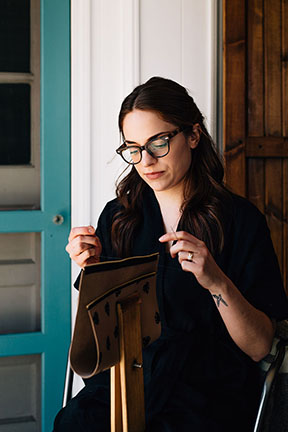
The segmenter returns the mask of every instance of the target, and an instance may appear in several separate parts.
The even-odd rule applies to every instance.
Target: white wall
[[[189,89],[197,104],[208,119],[209,126],[214,128],[214,120],[215,112],[214,108],[215,98],[214,94],[215,86],[214,43],[216,49],[216,0],[142,0],[140,4],[140,50],[141,54],[140,63],[140,76],[141,82],[145,82],[150,76],[157,75],[173,79],[180,83]]]
[[[211,134],[216,137],[216,91],[216,0],[71,0],[72,10],[72,226],[91,224],[95,225],[100,212],[106,202],[114,196],[114,184],[123,167],[120,157],[116,155],[115,148],[119,146],[119,135],[117,127],[117,115],[123,98],[137,85],[156,75],[176,80],[187,88],[206,117]],[[72,266],[72,278],[75,279],[78,269]],[[73,312],[75,312],[75,293],[73,293]]]

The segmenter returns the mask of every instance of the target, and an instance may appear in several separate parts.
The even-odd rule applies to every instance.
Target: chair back
[[[265,374],[265,379],[263,387],[262,395],[256,422],[254,432],[288,432],[288,320],[278,322],[275,336],[270,354],[265,359],[260,362],[260,368]]]

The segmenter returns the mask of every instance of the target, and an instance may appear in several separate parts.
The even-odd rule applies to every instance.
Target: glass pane
[[[29,164],[31,159],[30,138],[30,86],[27,84],[0,84],[0,137],[1,141],[0,152],[0,165],[22,165]]]
[[[0,381],[1,385],[0,400],[0,432],[41,432],[41,355],[30,355],[28,356],[6,357],[0,358]]]
[[[41,327],[41,310],[40,287],[41,276],[40,275],[40,258],[41,238],[40,233],[2,233],[0,236],[0,334],[18,333],[40,331]]]
[[[0,72],[30,72],[30,0],[0,0]]]

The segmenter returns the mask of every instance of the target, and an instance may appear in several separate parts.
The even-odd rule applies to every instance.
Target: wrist
[[[223,297],[227,297],[232,288],[231,285],[233,285],[231,281],[227,278],[224,279],[215,284],[213,284],[213,286],[209,288],[209,290],[212,296],[215,295],[220,295]]]
[[[213,299],[218,308],[219,308],[221,304],[223,306],[228,307],[229,291],[229,283],[223,281],[223,283],[221,283],[211,289],[210,292]]]

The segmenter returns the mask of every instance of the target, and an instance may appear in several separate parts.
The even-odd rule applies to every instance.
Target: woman
[[[119,116],[119,128],[124,140],[117,151],[131,168],[117,186],[117,198],[107,204],[100,217],[96,233],[93,227],[80,227],[72,229],[66,250],[80,267],[106,259],[159,252],[160,258],[157,279],[157,293],[162,325],[162,333],[159,339],[143,351],[147,427],[148,431],[252,431],[260,390],[257,362],[269,353],[274,333],[275,321],[288,317],[288,307],[282,284],[278,265],[264,217],[254,206],[244,199],[230,193],[223,185],[223,169],[212,141],[203,123],[203,117],[192,99],[184,88],[171,80],[155,77],[136,88],[123,102]],[[105,373],[88,380],[85,388],[58,415],[55,422],[55,431],[109,431],[109,375]]]

